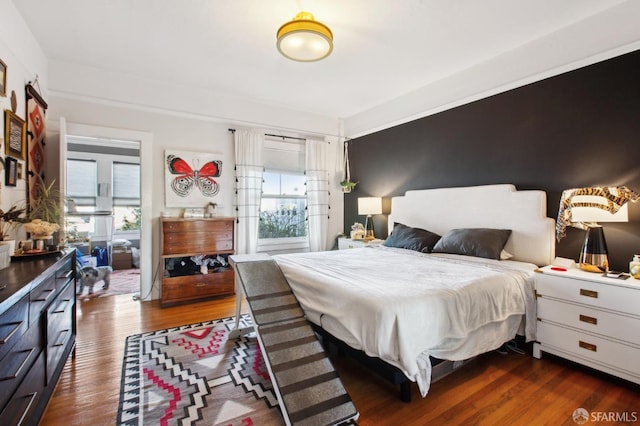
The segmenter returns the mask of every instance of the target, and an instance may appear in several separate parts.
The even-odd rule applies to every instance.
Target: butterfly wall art
[[[222,171],[222,161],[216,158],[215,154],[202,153],[183,151],[165,151],[165,203],[167,207],[202,207],[207,203],[213,201],[214,197],[220,194],[221,188],[219,181]]]

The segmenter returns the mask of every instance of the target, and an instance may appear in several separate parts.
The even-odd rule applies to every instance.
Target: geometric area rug
[[[229,340],[228,335],[234,324],[236,318],[224,318],[162,330],[127,336],[123,364],[117,425],[137,426],[150,425],[197,425],[218,426],[284,425],[284,421],[256,337],[253,333]],[[251,326],[251,317],[245,314],[241,318],[240,327]]]

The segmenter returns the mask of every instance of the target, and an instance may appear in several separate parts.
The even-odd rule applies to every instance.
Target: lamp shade
[[[617,212],[613,213],[607,209],[609,205],[607,198],[599,196],[587,195],[577,195],[572,198],[573,207],[571,208],[572,222],[584,222],[588,223],[605,222],[628,222],[628,207],[626,203],[620,207]]]
[[[358,215],[375,215],[382,214],[382,197],[358,197]]]
[[[300,12],[295,16],[293,20],[286,23],[280,27],[277,33],[277,47],[281,54],[290,59],[302,62],[311,62],[320,60],[328,56],[333,51],[333,35],[330,29],[325,25],[315,20],[313,14],[306,12]]]

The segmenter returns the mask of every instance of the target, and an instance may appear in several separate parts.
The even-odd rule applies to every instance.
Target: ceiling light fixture
[[[311,62],[320,60],[328,56],[333,51],[333,35],[330,29],[325,25],[315,20],[313,14],[304,11],[297,14],[292,21],[286,23],[280,27],[277,33],[277,47],[281,54],[290,59],[302,62]]]

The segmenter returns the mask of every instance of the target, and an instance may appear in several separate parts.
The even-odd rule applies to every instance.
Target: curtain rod
[[[284,140],[285,139],[290,139],[302,141],[306,141],[306,138],[295,137],[279,135],[265,133],[264,135],[267,136],[281,138]],[[235,134],[236,129],[230,128],[227,130]]]

